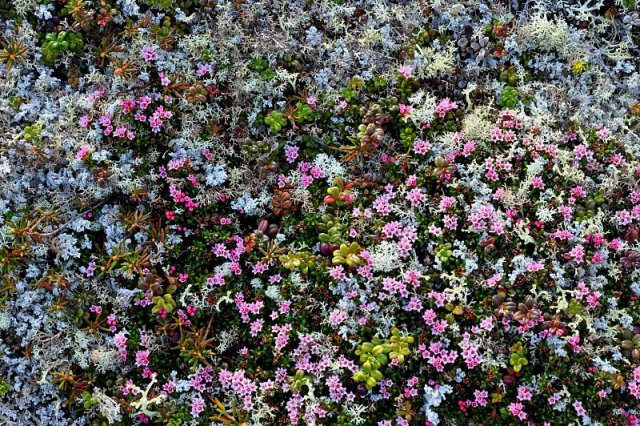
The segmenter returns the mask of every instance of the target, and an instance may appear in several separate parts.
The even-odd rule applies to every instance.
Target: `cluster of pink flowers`
[[[247,410],[251,410],[254,406],[253,399],[253,394],[256,392],[257,388],[253,381],[246,377],[244,371],[231,372],[223,368],[218,374],[218,379],[222,389],[231,389],[242,399],[244,408]]]
[[[459,106],[454,102],[452,102],[448,97],[443,99],[435,106],[435,111],[437,115],[441,118],[444,118],[446,116],[447,112],[451,111],[457,108]]]

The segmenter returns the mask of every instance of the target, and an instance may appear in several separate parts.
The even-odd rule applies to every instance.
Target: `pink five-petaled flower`
[[[84,145],[77,151],[76,156],[76,160],[79,161],[83,161],[88,159],[91,151],[91,147],[88,145]]]
[[[212,69],[211,65],[207,64],[204,64],[199,66],[197,71],[196,74],[198,77],[202,77],[209,73],[211,73]]]
[[[288,163],[292,163],[298,158],[299,152],[299,148],[296,146],[287,145],[285,149],[285,153],[286,159]]]
[[[414,144],[413,149],[415,153],[423,155],[430,151],[432,147],[432,144],[427,141],[419,139],[417,140],[416,140]]]
[[[539,176],[534,176],[532,179],[531,184],[533,188],[542,190],[543,189],[545,188],[545,185],[541,177]]]
[[[136,351],[136,366],[139,367],[145,367],[149,365],[149,360],[150,352],[151,351],[147,350]]]
[[[412,206],[417,207],[421,205],[422,203],[426,201],[426,196],[422,192],[420,188],[414,188],[407,194],[407,198],[410,202]]]
[[[147,45],[142,48],[141,53],[145,61],[153,61],[157,59],[158,57],[157,53],[154,48],[148,45]]]
[[[405,103],[400,103],[399,106],[399,111],[401,116],[404,117],[408,117],[411,113],[413,110],[412,106],[404,104]]]
[[[533,395],[531,391],[525,386],[520,386],[518,387],[518,391],[517,396],[518,400],[523,401],[530,401]]]
[[[530,261],[526,266],[527,270],[530,272],[536,272],[541,270],[544,269],[544,265],[542,263],[535,261]]]
[[[527,418],[527,414],[524,412],[522,403],[511,403],[508,407],[509,412],[514,416],[518,417],[521,421]]]
[[[307,100],[307,104],[313,109],[315,109],[317,106],[317,98],[314,96],[308,96],[306,102]]]
[[[191,416],[194,417],[198,417],[205,409],[205,402],[203,398],[199,397],[197,397],[192,401],[191,408]]]
[[[411,66],[405,65],[403,65],[398,68],[398,72],[405,78],[407,79],[411,77],[413,70]]]
[[[338,309],[337,309],[333,311],[332,311],[329,316],[329,321],[332,326],[337,326],[344,322],[348,317],[348,316],[345,312]]]

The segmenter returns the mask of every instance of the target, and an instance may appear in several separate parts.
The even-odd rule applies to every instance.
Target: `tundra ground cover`
[[[638,70],[640,17],[635,1],[452,2],[148,0],[17,0],[0,6],[0,423],[12,425],[198,424],[479,425],[640,425],[640,74]]]

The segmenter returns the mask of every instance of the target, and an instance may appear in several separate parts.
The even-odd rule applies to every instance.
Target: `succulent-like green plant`
[[[24,127],[24,139],[30,142],[34,142],[40,139],[41,129],[40,125],[36,123]]]
[[[359,255],[363,248],[356,242],[352,242],[351,244],[341,244],[338,250],[334,251],[333,256],[332,263],[335,265],[345,264],[351,267],[363,266],[365,260],[361,257]]]
[[[510,365],[512,365],[515,372],[520,372],[523,366],[528,365],[528,361],[525,356],[527,350],[523,346],[521,342],[518,342],[511,347]]]
[[[355,353],[359,356],[359,360],[362,368],[353,375],[353,379],[357,382],[362,382],[371,391],[383,377],[380,368],[388,363],[389,359],[387,354],[391,351],[390,345],[384,344],[380,339],[375,338],[370,342],[366,342],[358,346]]]
[[[576,213],[575,221],[581,222],[586,220],[594,216],[599,209],[599,205],[603,204],[605,200],[603,191],[599,191],[594,193],[589,194],[586,198],[576,203],[575,209]]]
[[[390,349],[389,356],[390,359],[397,359],[400,364],[404,362],[406,356],[410,354],[409,345],[414,342],[414,337],[407,335],[402,335],[399,329],[393,327],[392,331],[392,335],[389,340],[389,345]]]
[[[90,409],[98,404],[98,401],[94,398],[90,392],[86,391],[85,390],[82,394],[82,403],[84,408],[88,410],[89,409]]]
[[[352,188],[353,184],[345,182],[343,178],[337,177],[332,180],[332,186],[327,189],[327,196],[325,196],[324,201],[327,204],[334,204],[338,207],[342,207],[348,203]]]
[[[43,59],[48,63],[52,63],[64,52],[80,53],[84,46],[83,38],[81,34],[63,31],[56,34],[50,33],[45,36],[45,40],[42,46]]]
[[[622,335],[623,339],[620,344],[623,350],[623,354],[628,358],[636,362],[640,360],[640,333],[635,334],[628,330],[625,330]]]
[[[272,132],[277,133],[281,131],[283,127],[287,126],[287,120],[284,114],[280,112],[273,110],[265,119],[265,124],[267,124]]]
[[[503,90],[500,98],[498,102],[499,105],[504,108],[512,109],[516,108],[523,99],[519,91],[515,87],[511,86],[506,86]]]
[[[314,265],[316,260],[315,256],[309,252],[298,252],[296,253],[290,252],[286,255],[279,256],[279,260],[283,263],[284,267],[292,271],[299,268],[304,274],[308,273],[310,267]]]
[[[289,387],[291,392],[300,392],[304,386],[312,381],[310,376],[306,375],[303,370],[297,370],[294,376],[291,380]]]
[[[343,240],[344,226],[338,223],[330,222],[328,225],[326,232],[320,233],[318,237],[319,241],[327,243],[340,244]]]
[[[175,285],[169,285],[163,295],[153,297],[152,301],[153,303],[152,313],[158,313],[161,309],[168,313],[170,313],[175,309],[177,305],[172,296],[175,292],[177,288]]]
[[[366,342],[358,346],[355,353],[359,356],[359,361],[362,368],[353,375],[353,379],[357,382],[364,383],[366,388],[370,390],[374,388],[383,377],[383,373],[379,370],[384,366],[388,364],[389,360],[396,360],[401,365],[405,360],[405,356],[410,355],[409,345],[414,342],[414,337],[401,334],[399,329],[393,328],[391,332],[391,336],[388,340],[384,341],[378,338],[373,338],[370,342]]]
[[[400,131],[400,138],[404,146],[408,147],[412,146],[413,142],[417,139],[417,135],[415,131],[412,126],[407,126]]]
[[[453,244],[446,242],[448,243],[443,243],[439,245],[436,249],[436,255],[441,262],[446,263],[450,260],[453,254],[452,245]]]
[[[11,386],[3,379],[4,380],[0,381],[0,396],[6,396],[11,390]]]
[[[273,78],[277,75],[275,71],[271,70],[269,66],[269,62],[265,59],[253,59],[248,67],[259,74],[262,80],[269,80]]]
[[[435,165],[431,172],[433,176],[435,176],[437,180],[442,181],[448,180],[457,169],[456,165],[450,162],[445,158],[439,155],[435,160]]]
[[[242,419],[248,415],[237,408],[235,402],[232,402],[232,407],[231,412],[227,411],[221,401],[217,398],[213,398],[213,401],[216,406],[216,409],[219,415],[212,416],[211,420],[219,422],[225,426],[247,426],[250,424],[246,421]]]
[[[308,104],[299,102],[296,104],[296,108],[294,114],[295,119],[300,122],[311,121],[313,118],[314,111]]]

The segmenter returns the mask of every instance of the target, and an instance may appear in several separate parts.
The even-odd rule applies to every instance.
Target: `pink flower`
[[[407,195],[407,199],[410,201],[411,205],[415,207],[419,206],[426,201],[426,197],[422,192],[420,188],[413,188]]]
[[[483,406],[483,407],[487,405],[488,401],[487,402],[488,395],[488,391],[484,390],[475,390],[474,393],[475,401],[478,405]]]
[[[526,267],[529,272],[536,272],[541,270],[544,269],[544,265],[536,261],[532,261],[528,263]]]
[[[86,115],[85,115],[80,118],[79,123],[83,128],[88,128],[91,118],[90,116]]]
[[[317,106],[317,98],[314,96],[311,96],[307,97],[307,104],[313,109],[315,109]]]
[[[118,349],[122,350],[126,350],[126,346],[128,339],[125,335],[124,332],[120,332],[116,334],[115,333],[113,340],[114,344]]]
[[[319,179],[324,177],[326,176],[323,170],[316,166],[314,167],[312,167],[310,171],[311,176],[315,179]]]
[[[492,141],[496,142],[498,141],[502,141],[504,138],[503,134],[501,129],[496,127],[496,128],[491,129],[490,136]]]
[[[152,100],[149,96],[143,96],[137,99],[138,107],[142,110],[144,110],[151,104]]]
[[[457,227],[457,217],[453,215],[445,215],[443,219],[443,223],[445,228],[452,230],[455,230]]]
[[[413,109],[412,106],[404,104],[405,103],[400,103],[399,105],[399,109],[400,115],[404,117],[408,117],[411,113]]]
[[[83,161],[88,158],[88,156],[92,148],[88,145],[84,145],[77,151],[76,156],[76,160],[79,161]]]
[[[452,102],[451,102],[450,98],[446,97],[435,107],[435,111],[441,119],[445,117],[447,112],[457,108],[458,107],[456,103]]]
[[[523,420],[527,418],[527,414],[524,412],[522,403],[511,403],[508,407],[509,412],[514,416],[515,416]]]
[[[407,65],[403,65],[398,68],[398,72],[405,78],[407,79],[411,77],[413,71],[412,67]]]
[[[99,123],[104,127],[106,127],[110,125],[111,124],[112,116],[107,114],[100,117],[99,118]]]
[[[587,414],[585,409],[583,407],[582,402],[578,401],[574,401],[573,406],[579,416],[583,416]]]
[[[311,175],[303,174],[300,178],[300,185],[301,187],[306,188],[310,186],[313,183],[314,179]]]
[[[517,396],[518,400],[523,401],[530,401],[533,395],[531,391],[525,386],[519,386],[518,388],[518,392]]]
[[[198,417],[205,409],[205,402],[203,398],[199,397],[197,397],[192,401],[191,410],[191,415],[194,417]]]
[[[329,316],[329,323],[334,327],[339,325],[345,321],[348,317],[348,315],[343,311],[337,309],[333,311],[332,311]]]
[[[383,233],[384,233],[386,237],[391,238],[395,236],[399,236],[402,232],[403,226],[400,222],[396,221],[392,221],[385,224],[383,228]]]
[[[443,234],[442,228],[441,228],[435,225],[430,225],[429,228],[429,233],[434,234],[432,235],[439,236]]]
[[[531,182],[532,187],[536,189],[540,189],[541,190],[545,188],[545,185],[541,177],[537,176],[534,176]]]
[[[622,226],[632,223],[633,219],[632,215],[626,210],[623,210],[616,212],[614,219],[617,224],[617,225]]]
[[[413,148],[415,153],[423,155],[430,151],[432,147],[432,144],[426,141],[419,139],[415,141]]]
[[[596,132],[597,136],[600,138],[605,140],[609,138],[610,134],[609,128],[603,127],[601,129]]]
[[[253,321],[250,326],[250,334],[252,337],[256,337],[262,330],[264,324],[264,320],[260,319]]]
[[[160,72],[159,74],[160,80],[161,78],[161,83],[163,86],[167,86],[170,84],[171,80],[166,76],[164,72]]]
[[[623,244],[622,240],[621,240],[617,238],[613,240],[608,244],[608,246],[609,248],[615,251],[619,250],[622,248]]]
[[[211,65],[207,64],[203,64],[205,65],[200,65],[196,73],[196,74],[198,77],[202,77],[208,73],[211,73],[212,70]]]
[[[149,365],[149,361],[150,351],[148,350],[145,350],[141,351],[137,351],[136,354],[136,366],[139,367],[145,367]]]
[[[476,147],[475,145],[475,141],[469,141],[465,143],[463,147],[463,154],[466,158],[467,157],[472,153],[474,152]]]
[[[253,266],[252,269],[252,273],[256,274],[260,274],[268,270],[270,268],[269,267],[268,263],[264,262],[260,263],[258,263]]]
[[[147,45],[142,48],[141,53],[143,57],[146,61],[153,61],[157,59],[157,53],[153,48],[153,47]]]
[[[485,330],[490,331],[494,328],[493,317],[489,316],[487,317],[481,321],[480,325],[480,329],[481,328]]]
[[[296,146],[290,146],[290,145],[285,147],[285,153],[286,159],[288,163],[292,163],[298,158],[299,154],[299,148]]]
[[[584,262],[584,255],[585,255],[583,246],[581,245],[577,245],[568,253],[569,257],[575,261],[576,263],[580,264]]]
[[[488,280],[486,285],[489,287],[494,287],[499,283],[502,278],[502,275],[496,273]]]
[[[218,274],[216,274],[212,277],[208,277],[206,281],[207,285],[223,286],[225,283],[225,279],[222,275]]]

